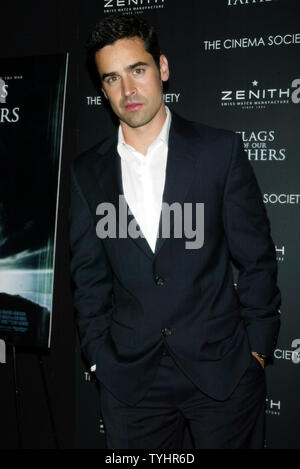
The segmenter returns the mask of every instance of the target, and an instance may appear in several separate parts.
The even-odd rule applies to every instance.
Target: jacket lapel
[[[164,207],[164,203],[169,206],[175,203],[179,203],[182,207],[193,180],[195,173],[196,155],[194,142],[195,138],[195,133],[187,122],[172,112],[172,121],[169,138],[169,146],[166,172],[165,185],[163,195],[163,202],[159,225],[159,236],[156,241],[155,256],[157,256],[167,238],[162,238],[162,220]],[[173,223],[173,216],[170,217],[170,232],[172,233]]]
[[[105,201],[111,203],[115,207],[117,224],[119,232],[121,231],[127,236],[129,240],[133,242],[152,260],[154,255],[149,245],[144,236],[133,238],[128,235],[128,223],[134,224],[137,228],[137,221],[131,212],[124,196],[124,192],[122,183],[121,160],[117,150],[117,141],[114,137],[113,141],[101,159],[101,164],[96,164],[96,171],[98,182],[100,186],[105,194]],[[119,196],[121,196],[121,206]]]

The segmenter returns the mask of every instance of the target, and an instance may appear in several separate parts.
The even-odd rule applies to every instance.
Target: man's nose
[[[123,78],[122,83],[123,92],[124,96],[128,97],[133,95],[136,94],[136,88],[134,82],[130,77],[125,77],[127,78]]]

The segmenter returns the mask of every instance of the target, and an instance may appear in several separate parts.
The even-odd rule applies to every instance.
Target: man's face
[[[95,56],[96,63],[102,82],[102,90],[105,96],[109,101],[112,108],[115,113],[119,118],[121,122],[133,128],[141,127],[147,124],[162,112],[163,106],[163,96],[162,81],[166,81],[169,76],[168,62],[165,56],[161,55],[160,60],[160,71],[157,67],[152,56],[145,50],[144,43],[140,38],[130,38],[117,40],[113,45],[106,46],[97,52]]]

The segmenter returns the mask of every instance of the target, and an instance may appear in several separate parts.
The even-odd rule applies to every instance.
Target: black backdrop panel
[[[70,284],[68,246],[68,229],[67,224],[68,216],[69,172],[71,160],[75,155],[77,80],[77,59],[78,43],[77,30],[79,11],[76,0],[70,9],[69,3],[58,0],[31,0],[27,2],[1,2],[0,57],[22,57],[69,53],[64,133],[59,194],[56,247],[53,301],[53,312],[51,348],[43,351],[42,355],[50,399],[52,403],[53,412],[60,449],[73,447],[75,420],[75,398],[74,394],[75,370],[74,361],[75,333]],[[20,393],[22,444],[23,448],[39,449],[46,448],[55,448],[55,443],[36,350],[27,348],[17,350],[17,371]],[[11,348],[6,348],[6,363],[0,364],[0,414],[0,449],[16,448],[18,438],[13,380],[14,373]],[[22,214],[22,203],[16,216]],[[31,139],[36,136],[32,132]]]

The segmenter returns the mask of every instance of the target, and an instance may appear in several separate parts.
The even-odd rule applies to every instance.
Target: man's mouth
[[[128,103],[124,106],[126,111],[136,111],[140,109],[143,105],[143,103]]]

